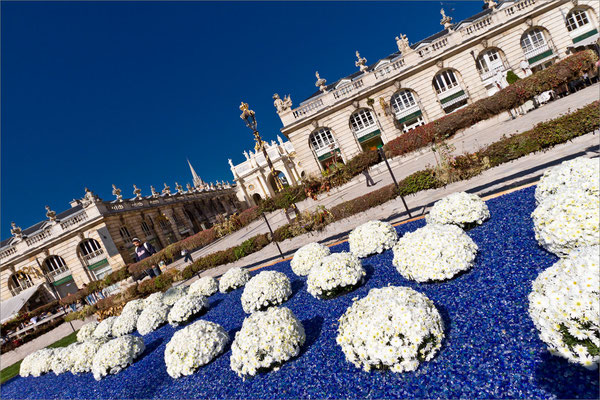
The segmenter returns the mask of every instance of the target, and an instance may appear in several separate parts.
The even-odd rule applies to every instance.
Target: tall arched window
[[[425,123],[420,107],[412,91],[404,89],[396,93],[391,97],[390,102],[396,118],[396,120],[403,132],[407,132]]]
[[[503,62],[502,58],[498,49],[493,48],[483,51],[477,58],[477,63],[476,61],[477,68],[480,74],[484,80],[494,75],[496,71],[503,71],[506,69]]]
[[[99,243],[95,239],[89,238],[91,239],[86,239],[82,241],[79,245],[79,249],[81,256],[85,262],[89,265],[89,263],[93,263],[98,258],[103,255],[104,251]]]
[[[588,16],[586,10],[580,9],[575,9],[568,14],[566,18],[566,25],[569,32],[574,31],[583,27],[584,27],[590,23],[589,17]]]
[[[13,295],[16,295],[22,291],[28,288],[33,286],[33,282],[31,278],[28,274],[18,272],[14,274],[9,278],[9,287]]]
[[[529,30],[522,36],[521,41],[521,46],[525,53],[530,53],[545,46],[547,47],[547,41],[544,34],[542,30],[538,28],[534,28]]]
[[[350,125],[351,129],[363,150],[371,149],[375,149],[383,145],[381,138],[381,133],[379,127],[373,114],[369,109],[360,109],[352,114],[350,118]]]
[[[51,255],[45,259],[42,265],[44,270],[49,277],[53,277],[69,270],[63,258],[59,256],[55,255]]]
[[[535,71],[542,69],[548,66],[552,63],[551,58],[554,58],[552,47],[550,44],[550,39],[549,34],[539,27],[535,27],[530,29],[524,33],[521,39],[521,44],[525,57],[531,69]]]
[[[148,237],[153,236],[152,232],[149,226],[146,221],[142,221],[141,226],[142,231],[143,231],[147,238]]]
[[[120,235],[125,242],[129,242],[131,240],[131,236],[126,226],[122,226],[119,230]]]
[[[312,148],[321,165],[324,169],[334,162],[342,162],[339,152],[338,146],[329,128],[324,128],[319,129],[311,134],[309,139]]]
[[[356,134],[369,129],[373,127],[377,127],[375,120],[370,110],[366,109],[361,109],[351,115],[350,120],[350,124],[353,132]]]
[[[444,112],[449,113],[468,104],[468,96],[465,91],[461,86],[456,72],[450,69],[448,69],[440,72],[435,75],[433,81],[434,90],[435,89]]]

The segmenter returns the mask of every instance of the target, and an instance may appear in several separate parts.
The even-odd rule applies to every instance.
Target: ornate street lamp
[[[265,158],[276,186],[276,190],[279,191],[283,190],[283,185],[276,172],[268,154],[266,149],[265,142],[261,138],[257,129],[257,122],[255,116],[255,112],[249,109],[249,107],[247,103],[242,102],[239,108],[242,112],[239,118],[243,119],[247,127],[251,129],[254,135],[256,142],[255,146],[255,150],[261,150]]]

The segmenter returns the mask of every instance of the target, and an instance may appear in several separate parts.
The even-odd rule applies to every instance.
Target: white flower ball
[[[350,252],[359,258],[363,258],[377,253],[381,253],[386,250],[391,248],[398,241],[398,236],[394,227],[389,223],[376,220],[372,220],[355,228],[349,235],[349,240]]]
[[[66,347],[61,347],[55,348],[51,358],[50,365],[50,369],[57,375],[64,373],[70,370],[70,355],[72,351],[75,344],[72,344]]]
[[[151,294],[143,300],[144,302],[144,308],[155,302],[162,303],[163,299],[164,293],[160,292],[156,292]]]
[[[348,361],[365,370],[389,368],[393,372],[414,371],[421,362],[431,360],[437,352],[444,337],[443,321],[433,302],[426,296],[410,288],[391,286],[379,289],[372,289],[367,296],[354,302],[339,320],[338,334],[336,341],[341,347]]]
[[[471,238],[460,228],[454,225],[441,225],[433,224],[420,228],[413,232],[406,233],[393,248],[394,255],[393,264],[401,275],[408,279],[419,282],[440,281],[452,278],[459,273],[470,269],[473,265],[478,248]]]
[[[234,290],[243,286],[250,280],[250,274],[248,270],[237,267],[229,269],[219,280],[219,291],[222,293],[226,293],[230,291]]]
[[[153,302],[144,309],[138,318],[137,323],[137,327],[138,331],[141,335],[145,335],[153,331],[163,324],[167,322],[167,319],[169,311],[169,307],[161,303],[157,302]]]
[[[192,317],[207,309],[209,305],[205,297],[197,294],[188,294],[179,299],[173,306],[169,312],[168,317],[169,324],[172,326],[177,326],[187,321]]]
[[[99,323],[94,321],[82,326],[79,330],[77,334],[77,341],[79,342],[83,342],[88,340],[94,338],[94,333]]]
[[[263,271],[254,277],[247,283],[241,296],[242,309],[247,313],[252,313],[256,311],[263,310],[271,306],[279,305],[286,301],[292,294],[291,284],[286,275],[277,271]]]
[[[244,320],[241,330],[237,332],[232,347],[230,362],[232,370],[240,376],[255,375],[260,369],[277,368],[286,361],[298,355],[301,347],[305,341],[305,332],[301,323],[287,307],[272,307],[264,311],[260,311],[251,315]]]
[[[598,351],[600,344],[600,269],[599,265],[600,250],[598,246],[582,248],[572,252],[569,257],[561,259],[551,267],[543,271],[533,283],[533,289],[529,296],[529,313],[540,334],[540,338],[548,345],[548,349],[554,354],[562,356],[571,362],[580,364],[588,368],[595,369],[600,362],[600,355]]]
[[[546,170],[537,185],[535,193],[535,197],[538,204],[550,196],[565,190],[581,189],[591,195],[597,196],[600,195],[599,185],[600,175],[600,160],[597,158],[593,159],[589,159],[585,157],[580,157],[572,160],[566,161],[555,167]]]
[[[561,191],[554,195],[547,198],[541,202],[532,214],[535,236],[539,244],[548,251],[562,257],[566,256],[575,248],[600,244],[600,232],[599,228],[600,222],[599,196],[591,195],[587,192],[579,189],[566,190]]]
[[[475,225],[480,225],[491,216],[486,203],[480,197],[475,194],[471,194],[464,192],[457,192],[443,198],[436,202],[427,216],[426,220],[428,224],[448,224],[457,225],[463,228]]]
[[[295,253],[290,263],[293,272],[299,276],[306,276],[315,263],[319,261],[326,256],[330,255],[330,251],[329,247],[323,245],[315,242],[313,242],[299,248]]]
[[[122,314],[132,312],[139,314],[144,309],[145,305],[145,300],[143,299],[136,299],[130,301],[126,303],[121,313]]]
[[[126,311],[127,310],[123,309],[122,313],[115,319],[112,328],[112,336],[117,337],[133,333],[137,327],[137,322],[139,315],[135,308],[130,308]]]
[[[168,306],[173,306],[178,300],[186,295],[188,290],[188,286],[184,286],[180,285],[182,286],[178,286],[170,288],[164,293],[162,300],[163,303]]]
[[[185,375],[190,375],[195,372],[198,368],[210,362],[223,352],[226,345],[229,341],[229,337],[226,331],[219,325],[210,321],[199,320],[180,330],[175,333],[167,345],[165,351],[164,356],[168,374],[173,378],[178,378]]]
[[[316,298],[331,298],[336,296],[343,292],[352,290],[363,282],[366,273],[360,261],[354,254],[345,252],[334,253],[324,258],[317,262],[310,272],[307,279],[307,291]]]
[[[108,341],[104,339],[100,340],[89,340],[85,342],[76,344],[72,348],[69,357],[69,371],[74,374],[91,372],[93,359],[98,350]]]
[[[203,296],[208,297],[214,294],[218,291],[218,283],[216,279],[210,276],[206,276],[199,279],[194,282],[190,285],[188,293],[191,294],[197,294]]]
[[[31,375],[35,377],[38,377],[44,373],[48,373],[51,369],[52,364],[53,356],[55,349],[51,348],[43,348],[25,357],[22,362],[20,368],[20,376],[25,377]]]
[[[117,317],[111,316],[101,321],[96,328],[93,334],[96,339],[110,338],[112,335],[112,328],[115,321]]]
[[[134,359],[138,357],[144,350],[145,346],[142,338],[130,335],[126,335],[113,339],[102,345],[95,355],[92,362],[92,371],[95,379],[98,381],[108,374],[116,374],[133,363]]]

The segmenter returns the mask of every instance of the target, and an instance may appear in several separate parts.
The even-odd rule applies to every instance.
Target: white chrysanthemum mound
[[[125,307],[122,312],[114,321],[112,328],[112,336],[117,337],[133,333],[137,327],[137,321],[139,317],[139,314],[135,307],[125,310]]]
[[[105,344],[107,340],[101,339],[103,340],[89,340],[85,342],[75,344],[71,349],[69,357],[69,370],[74,374],[90,372],[92,368],[92,362],[95,355],[103,344]]]
[[[345,292],[350,291],[362,283],[366,273],[362,266],[361,262],[354,254],[345,252],[334,253],[320,260],[311,270],[307,279],[307,291],[315,297],[320,298],[332,298]]]
[[[436,202],[433,206],[430,212],[426,217],[427,223],[434,224],[446,224],[457,225],[463,228],[481,224],[490,217],[489,209],[484,201],[480,197],[475,194],[471,194],[464,192],[457,192],[443,198]]]
[[[100,322],[94,331],[93,336],[98,339],[106,338],[110,338],[112,335],[112,328],[115,321],[118,318],[114,316],[110,316]]]
[[[121,314],[125,313],[134,312],[138,314],[144,309],[145,305],[145,300],[143,299],[136,299],[130,301],[126,303],[121,313]]]
[[[292,292],[290,281],[285,274],[277,271],[263,271],[254,277],[247,283],[241,296],[242,309],[247,313],[263,310],[271,306],[279,305],[286,301],[291,296]]]
[[[599,263],[600,249],[597,245],[576,250],[568,257],[560,260],[555,264],[541,273],[533,283],[533,289],[529,296],[529,313],[540,333],[540,338],[545,342],[552,353],[566,358],[571,362],[578,363],[588,368],[597,368],[600,361],[600,281],[599,277],[600,271]]]
[[[432,224],[418,229],[413,232],[406,233],[393,248],[394,255],[393,264],[403,277],[420,282],[433,281],[439,281],[449,279],[459,273],[470,269],[474,262],[478,248],[471,238],[460,228],[455,225],[446,225]]]
[[[101,346],[94,356],[92,363],[92,370],[94,377],[98,381],[108,374],[115,374],[132,364],[134,359],[138,357],[144,350],[145,346],[142,338],[130,335],[126,335],[113,339]]]
[[[219,291],[222,293],[226,293],[230,291],[234,290],[243,286],[250,280],[250,274],[248,270],[237,267],[229,269],[219,280]]]
[[[170,310],[168,316],[168,321],[170,325],[177,326],[187,321],[192,317],[200,313],[204,310],[208,309],[208,302],[205,297],[197,294],[188,294],[177,301]]]
[[[72,344],[66,347],[61,347],[55,348],[52,356],[50,362],[50,369],[57,375],[64,373],[70,370],[71,365],[70,362],[70,355],[73,349],[76,344]]]
[[[336,341],[341,347],[347,359],[357,367],[365,370],[387,368],[394,372],[414,371],[422,362],[431,360],[441,346],[444,328],[440,314],[431,300],[424,295],[410,288],[391,286],[379,289],[372,289],[367,296],[354,302],[340,319]]]
[[[599,196],[600,163],[599,159],[589,159],[585,157],[580,157],[575,159],[564,162],[557,166],[545,171],[536,188],[535,197],[538,204],[550,196],[558,193],[564,190],[581,189],[592,195]]]
[[[164,293],[160,292],[155,292],[150,295],[143,300],[144,302],[144,308],[154,303],[162,303],[163,299]]]
[[[286,361],[299,354],[300,348],[305,342],[305,332],[301,323],[287,307],[272,307],[264,311],[256,312],[245,319],[240,331],[236,333],[235,339],[232,345],[232,352],[230,363],[232,370],[240,376],[248,375],[252,376],[262,369],[277,368]]]
[[[77,341],[79,342],[83,342],[93,338],[94,331],[95,331],[99,323],[94,321],[82,326],[79,330],[77,334]]]
[[[296,275],[305,276],[309,274],[310,270],[314,265],[314,264],[330,254],[330,248],[315,242],[303,246],[296,251],[290,263],[292,270]]]
[[[163,303],[168,306],[173,306],[178,300],[186,295],[188,290],[188,286],[179,286],[173,287],[168,289],[164,294],[162,300]]]
[[[208,297],[214,294],[218,291],[218,283],[216,279],[210,276],[206,276],[201,278],[194,282],[190,285],[188,293],[191,294],[197,294],[203,296]]]
[[[391,224],[377,220],[373,220],[355,228],[349,235],[349,240],[350,252],[359,258],[363,258],[373,254],[380,253],[391,248],[397,242],[398,238],[397,232]]]
[[[35,377],[38,377],[43,374],[49,372],[51,368],[54,351],[54,349],[47,348],[43,348],[25,357],[22,362],[20,368],[20,376],[25,377],[31,375]]]
[[[208,321],[200,320],[174,333],[165,350],[164,356],[168,374],[174,378],[194,373],[198,368],[210,362],[222,353],[229,340],[227,332],[219,325]]]
[[[547,198],[539,204],[532,214],[535,236],[539,244],[547,250],[561,257],[568,255],[575,248],[600,244],[600,234],[599,227],[600,221],[599,196],[592,195],[580,189],[573,190],[564,190]]]
[[[163,324],[167,322],[167,318],[169,313],[169,307],[161,303],[157,302],[152,302],[144,309],[138,318],[137,323],[137,330],[141,335],[145,335],[153,331]]]

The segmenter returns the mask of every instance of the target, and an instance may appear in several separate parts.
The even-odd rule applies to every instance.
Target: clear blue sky
[[[275,139],[282,125],[273,106],[272,93],[290,94],[295,106],[315,91],[315,70],[330,83],[353,72],[356,49],[372,63],[397,50],[394,37],[405,32],[412,44],[440,30],[440,6],[457,22],[482,10],[483,1],[386,2],[224,2],[1,2],[1,145],[1,238],[8,236],[12,219],[23,229],[45,218],[45,204],[59,213],[69,207],[68,200],[82,197],[86,186],[105,199],[112,199],[111,184],[115,184],[129,197],[134,183],[148,196],[151,184],[160,189],[165,181],[173,188],[175,180],[184,185],[192,180],[185,158],[189,158],[199,175],[206,181],[233,180],[227,161],[242,162],[242,150],[253,148],[253,137],[239,118],[239,101],[247,101],[256,113],[260,132],[266,140]]]

